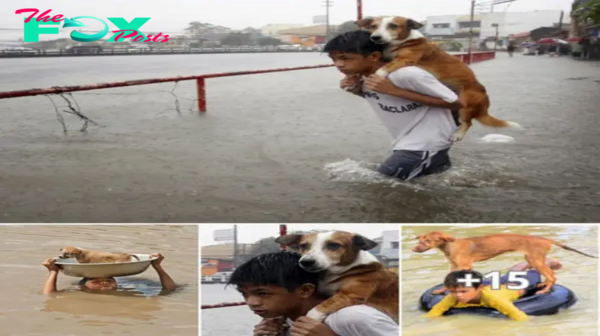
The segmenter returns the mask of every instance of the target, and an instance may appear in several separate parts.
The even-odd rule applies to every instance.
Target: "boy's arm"
[[[509,300],[504,298],[495,297],[488,300],[488,306],[497,310],[503,314],[514,320],[521,321],[525,321],[529,320],[529,316],[519,309]]]
[[[432,308],[426,315],[426,317],[436,317],[441,316],[447,311],[454,306],[457,302],[457,300],[451,295],[446,295],[443,299]]]
[[[403,68],[392,73],[388,77],[389,81],[397,88],[388,93],[389,94],[413,101],[422,103],[426,105],[446,108],[451,109],[460,109],[463,107],[456,93],[443,84],[428,72],[419,68],[410,67],[412,68]],[[380,76],[378,80],[384,80]],[[373,75],[369,77],[373,78]]]
[[[43,289],[43,294],[45,295],[57,292],[57,288],[56,287],[57,281],[58,271],[54,270],[49,271],[49,276],[48,278],[44,284]]]

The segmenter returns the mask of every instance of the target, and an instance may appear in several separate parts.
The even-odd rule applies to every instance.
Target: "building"
[[[284,41],[289,38],[289,35],[283,35],[279,34],[280,31],[285,30],[303,27],[305,25],[299,24],[269,24],[261,27],[261,32],[263,36],[275,38]]]
[[[196,42],[203,46],[209,46],[220,45],[220,40],[229,34],[232,33],[232,29],[222,26],[215,25],[208,23],[195,22],[191,22],[188,28],[185,28],[185,35],[187,40],[191,42]]]
[[[301,27],[295,28],[287,29],[279,31],[279,35],[283,36],[285,42],[292,44],[299,44],[305,46],[310,46],[323,43],[326,41],[327,31],[327,25],[314,25],[312,26]],[[329,25],[329,32],[335,32],[338,27],[337,25]]]
[[[208,276],[218,272],[225,272],[233,270],[234,248],[234,243],[224,243],[215,245],[203,246],[201,249],[201,275]],[[252,245],[253,244],[238,244],[238,254],[241,256],[245,255]]]
[[[540,10],[529,12],[499,12],[483,13],[475,15],[472,23],[469,14],[436,16],[427,17],[425,31],[431,40],[452,40],[460,42],[466,49],[469,36],[469,30],[473,28],[473,47],[481,46],[486,41],[491,42],[484,45],[488,47],[492,46],[497,34],[501,41],[511,35],[528,32],[541,27],[557,27],[562,18],[562,23],[570,23],[570,18],[561,11],[555,10]]]
[[[378,246],[371,250],[369,252],[376,256],[387,268],[395,272],[398,272],[399,264],[399,230],[388,230],[382,232],[382,236],[372,240],[380,244]]]

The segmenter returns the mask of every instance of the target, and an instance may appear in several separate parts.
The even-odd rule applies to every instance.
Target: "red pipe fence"
[[[0,92],[0,99],[53,94],[58,94],[70,92],[87,91],[92,90],[132,86],[192,80],[196,80],[198,105],[199,112],[207,112],[206,87],[206,79],[211,78],[215,78],[237,76],[281,72],[333,67],[332,63],[322,65],[308,66],[259,70],[217,73],[200,75],[160,78],[136,80],[117,82],[70,86],[23,90]],[[482,52],[478,53],[472,53],[470,61],[467,53],[454,55],[467,64],[479,62],[495,58],[495,52]]]

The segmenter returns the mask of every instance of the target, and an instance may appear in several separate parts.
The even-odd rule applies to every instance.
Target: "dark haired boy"
[[[447,311],[452,308],[479,307],[486,307],[493,308],[512,319],[519,321],[526,321],[531,318],[516,307],[513,302],[530,292],[535,291],[537,286],[541,281],[541,276],[537,270],[529,270],[523,279],[527,279],[527,287],[519,290],[509,289],[506,286],[509,282],[508,274],[500,278],[501,288],[497,290],[491,289],[489,285],[491,281],[484,279],[482,274],[476,271],[470,270],[461,270],[449,273],[444,280],[444,286],[448,289],[449,293],[427,313],[426,317],[434,317],[441,316]],[[509,271],[524,271],[531,268],[527,263],[521,263],[512,267]],[[560,269],[562,265],[556,260],[548,258],[546,263],[553,269]]]
[[[330,315],[325,319],[324,324],[311,319],[305,316],[310,310],[327,298],[317,294],[317,287],[319,279],[318,273],[309,273],[299,266],[300,254],[283,251],[281,252],[262,254],[251,259],[237,268],[231,276],[228,284],[234,285],[243,296],[249,308],[263,319],[254,329],[253,336],[300,336],[304,335],[319,336],[397,336],[399,332],[399,327],[391,318],[376,309],[364,305],[350,306]]]
[[[323,51],[328,53],[338,70],[347,76],[341,82],[341,88],[354,88],[350,91],[365,98],[369,103],[393,139],[393,154],[379,166],[378,171],[383,174],[404,180],[409,180],[417,177],[445,171],[451,167],[449,153],[452,143],[452,136],[458,128],[457,117],[451,110],[458,110],[463,106],[454,92],[440,82],[430,73],[416,66],[404,67],[389,74],[387,78],[376,76],[375,72],[387,62],[383,57],[385,45],[374,43],[370,38],[370,33],[363,31],[352,31],[336,36],[326,44]]]

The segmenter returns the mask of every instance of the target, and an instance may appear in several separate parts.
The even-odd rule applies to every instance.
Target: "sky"
[[[294,231],[329,230],[337,230],[354,232],[363,235],[368,238],[375,238],[380,237],[382,232],[388,230],[399,230],[399,225],[395,224],[288,224],[288,234]],[[238,224],[238,243],[253,243],[263,238],[279,236],[279,224]],[[232,224],[200,224],[200,245],[204,246],[224,243],[222,242],[215,242],[213,239],[213,230],[228,229],[234,228]]]
[[[325,0],[141,0],[103,0],[99,1],[87,0],[23,0],[15,1],[1,0],[2,4],[0,14],[0,28],[22,28],[26,14],[15,14],[16,10],[24,8],[36,8],[43,12],[48,9],[52,9],[51,16],[61,14],[69,17],[80,16],[92,16],[100,18],[113,17],[121,17],[130,20],[136,17],[148,17],[152,18],[140,30],[182,33],[184,28],[192,21],[206,22],[224,26],[234,29],[242,29],[248,27],[259,28],[268,24],[312,24],[312,16],[325,14]],[[470,9],[470,0],[417,0],[410,1],[393,0],[363,0],[363,16],[398,15],[424,21],[428,15],[468,14]],[[515,2],[496,6],[495,12],[508,11],[563,10],[568,14],[573,0],[516,0]],[[331,0],[333,4],[330,10],[330,23],[336,24],[356,18],[356,0]],[[0,39],[12,37],[19,32],[0,30]],[[479,0],[479,4],[490,0]]]

